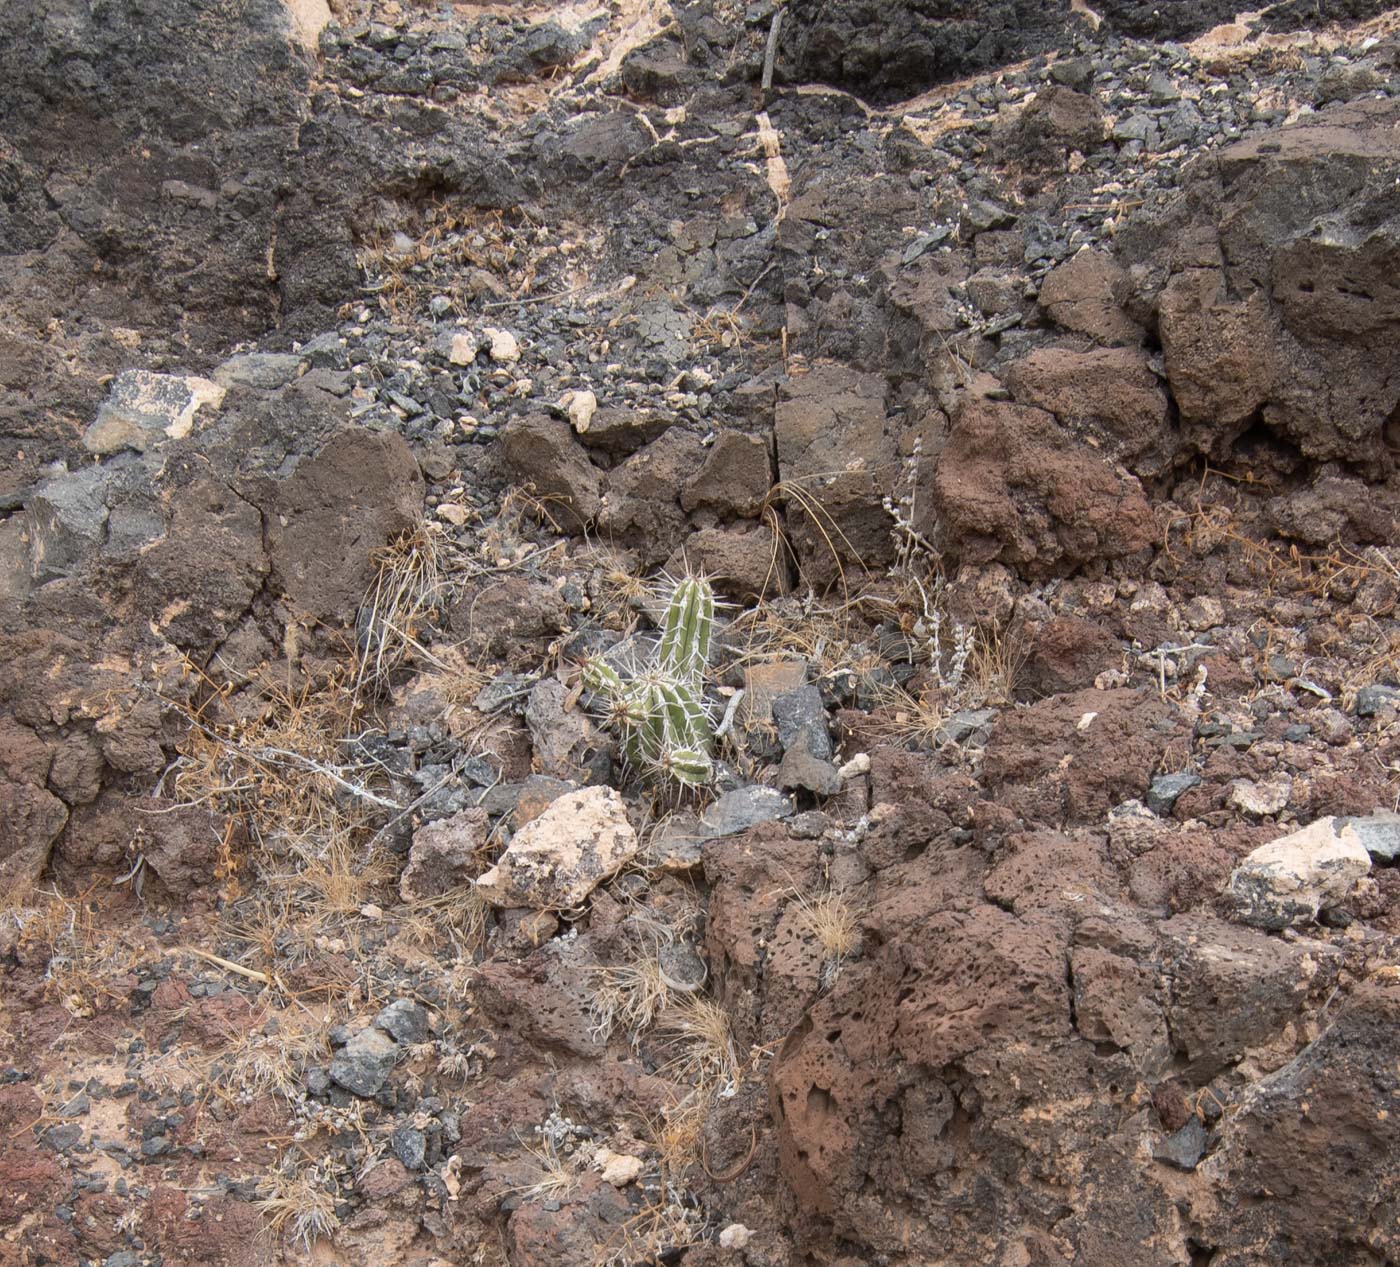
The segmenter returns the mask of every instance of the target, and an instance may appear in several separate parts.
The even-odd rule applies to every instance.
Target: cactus
[[[604,661],[596,658],[583,667],[583,684],[606,703],[608,720],[621,732],[623,752],[631,765],[653,776],[688,787],[704,786],[712,780],[713,725],[703,694],[716,606],[712,587],[704,577],[687,575],[669,586],[661,622],[661,638],[652,664],[628,678]]]

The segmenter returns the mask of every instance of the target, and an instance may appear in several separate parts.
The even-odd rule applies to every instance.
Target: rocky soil
[[[550,8],[364,0],[10,0],[0,18],[0,1264],[825,1266],[1400,1264],[1400,13],[1372,0],[1275,4],[1239,17],[1222,4],[870,4],[862,0],[631,0]],[[581,665],[649,653],[658,576],[703,569],[725,599],[707,688],[723,737],[715,786],[681,797],[630,770]]]

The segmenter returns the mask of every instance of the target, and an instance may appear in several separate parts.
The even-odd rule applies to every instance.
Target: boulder
[[[1259,422],[1313,460],[1344,460],[1373,475],[1394,466],[1382,441],[1400,403],[1400,343],[1393,337],[1400,314],[1400,227],[1394,215],[1394,186],[1400,174],[1400,102],[1368,99],[1330,107],[1291,125],[1253,134],[1195,165],[1178,200],[1140,217],[1120,235],[1124,259],[1137,267],[1143,299],[1155,305],[1166,370],[1187,442],[1206,456],[1226,456],[1241,434]]]
[[[1165,390],[1149,366],[1146,354],[1137,347],[1102,348],[1080,353],[1055,347],[1039,349],[1007,368],[1006,381],[1016,401],[1052,412],[1064,428],[1093,448],[1118,461],[1139,476],[1150,477],[1162,474],[1171,464],[1177,443]]]
[[[1328,817],[1252,851],[1230,877],[1226,893],[1242,922],[1259,928],[1279,929],[1311,922],[1322,911],[1339,905],[1370,872],[1371,858],[1362,839],[1349,819]]]
[[[833,584],[845,566],[879,567],[892,561],[891,522],[881,500],[894,491],[902,468],[885,407],[886,384],[883,377],[836,366],[822,366],[782,384],[776,414],[777,457],[790,538],[805,577],[815,585]]]
[[[936,545],[959,563],[978,565],[1001,561],[1028,579],[1042,579],[1083,569],[1101,573],[1110,561],[1145,560],[1156,536],[1153,517],[1138,481],[1095,450],[1071,437],[1047,411],[973,396],[961,404],[935,468],[929,492]]]
[[[418,523],[423,505],[423,477],[407,443],[398,434],[351,427],[330,440],[313,459],[302,464],[285,483],[275,486],[266,534],[269,556],[277,580],[297,613],[306,619],[339,626],[351,621],[377,569],[375,553]]]
[[[1121,308],[1119,296],[1127,291],[1127,274],[1107,253],[1090,248],[1086,248],[1052,270],[1042,282],[1038,298],[1039,305],[1049,319],[1065,330],[1085,334],[1103,346],[1132,346],[1142,343],[1145,331]]]
[[[698,437],[681,428],[673,428],[638,451],[606,475],[598,519],[600,529],[613,541],[636,550],[644,566],[661,564],[686,538],[687,518],[680,502],[681,490],[700,469],[705,459]]]
[[[613,874],[638,853],[639,843],[619,793],[608,787],[592,787],[559,796],[545,811],[519,829],[499,861],[477,881],[477,890],[485,900],[498,907],[528,907],[534,909],[564,909],[579,906],[598,884]]]
[[[550,516],[566,531],[577,532],[593,521],[600,507],[600,473],[590,462],[566,421],[542,415],[528,415],[511,422],[503,431],[501,441],[505,463],[515,481],[541,500]]]

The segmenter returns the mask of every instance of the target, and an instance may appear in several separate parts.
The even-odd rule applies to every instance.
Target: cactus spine
[[[712,587],[704,577],[687,575],[669,586],[661,625],[662,635],[652,664],[628,679],[604,661],[595,658],[583,670],[584,685],[607,703],[608,716],[621,732],[623,751],[630,765],[688,788],[707,785],[713,777],[712,757],[713,728],[704,697],[704,683],[713,631],[715,601]]]

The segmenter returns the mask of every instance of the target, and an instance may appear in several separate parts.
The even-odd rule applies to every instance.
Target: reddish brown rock
[[[541,501],[547,513],[566,531],[577,532],[593,521],[600,507],[601,476],[565,421],[543,415],[528,415],[511,422],[503,431],[501,441],[506,466],[516,482]]]
[[[687,521],[679,500],[683,486],[700,470],[705,455],[697,436],[675,427],[641,449],[607,474],[598,518],[599,528],[610,540],[636,550],[645,567],[663,563],[686,537]]]
[[[1033,408],[972,398],[958,410],[951,433],[937,463],[931,490],[937,544],[961,563],[982,564],[1000,560],[1030,579],[1087,569],[1101,572],[1110,561],[1145,559],[1155,540],[1155,524],[1138,482],[1101,455],[1070,437],[1049,413]]]
[[[787,509],[788,530],[805,577],[817,584],[835,582],[843,565],[882,566],[893,558],[889,518],[881,504],[882,497],[893,491],[901,468],[885,407],[885,378],[835,366],[823,366],[782,383],[776,417],[776,439],[779,476],[789,490],[782,499]]]
[[[1311,459],[1348,461],[1375,475],[1393,468],[1386,444],[1400,400],[1400,357],[1393,331],[1400,316],[1400,292],[1394,284],[1400,250],[1392,219],[1395,180],[1400,173],[1400,107],[1392,100],[1366,99],[1331,107],[1297,122],[1239,140],[1193,168],[1178,201],[1119,235],[1126,260],[1150,265],[1139,277],[1168,275],[1165,285],[1142,296],[1155,302],[1167,373],[1188,443],[1210,456],[1224,457],[1245,430],[1261,423]]]
[[[1058,696],[1000,715],[986,749],[985,778],[995,797],[1029,823],[1099,825],[1110,808],[1125,800],[1143,797],[1165,749],[1179,730],[1169,706],[1150,691],[1120,689],[1107,691],[1089,690]]]
[[[473,659],[502,659],[520,671],[537,666],[543,659],[549,642],[570,626],[567,607],[557,588],[537,578],[516,573],[476,579],[465,584],[447,611],[448,624]]]
[[[746,530],[713,527],[701,529],[691,534],[667,562],[665,571],[676,575],[689,568],[705,573],[724,596],[746,607],[788,592],[791,586],[789,560],[785,545],[767,524],[758,524]]]
[[[1076,617],[1055,617],[1044,624],[1036,633],[1030,652],[1017,676],[1017,693],[1021,698],[1034,699],[1089,687],[1098,675],[1108,669],[1119,667],[1122,659],[1122,646],[1112,634],[1096,622]]]
[[[700,471],[682,488],[681,505],[685,511],[711,510],[723,518],[758,516],[773,482],[772,457],[768,443],[761,437],[725,429],[718,435]]]
[[[277,489],[267,519],[267,547],[276,578],[297,612],[312,620],[341,625],[352,620],[377,569],[375,553],[415,525],[422,510],[423,478],[406,442],[396,434],[352,428],[336,436]]]
[[[1085,334],[1104,346],[1132,346],[1142,342],[1144,331],[1120,306],[1120,297],[1127,289],[1126,274],[1111,256],[1101,251],[1086,248],[1048,273],[1041,286],[1037,302],[1052,321],[1066,330]]]
[[[1018,402],[1050,411],[1073,435],[1142,476],[1157,476],[1170,467],[1177,443],[1165,391],[1140,348],[1120,347],[1077,352],[1061,348],[1039,348],[1007,370],[1006,381]]]

